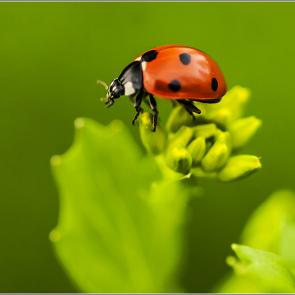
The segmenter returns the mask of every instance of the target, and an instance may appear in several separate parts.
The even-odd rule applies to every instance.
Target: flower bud
[[[261,290],[261,293],[294,293],[295,289],[294,276],[281,257],[271,252],[261,250],[242,245],[232,244],[232,248],[238,258],[231,256],[227,258],[227,263],[232,266],[238,276],[257,287]]]
[[[222,99],[223,105],[226,108],[231,111],[231,121],[240,118],[244,111],[245,106],[248,101],[250,97],[250,90],[247,88],[239,86],[234,86],[236,87],[231,88]]]
[[[243,146],[248,143],[248,142],[256,132],[259,127],[260,127],[262,123],[261,120],[260,120],[253,116],[245,118],[239,119],[233,122],[229,125],[228,129],[232,137],[233,148],[239,148]]]
[[[153,130],[153,125],[151,115],[146,112],[141,114],[139,120],[140,136],[143,143],[143,144],[148,152],[153,154],[156,155],[164,151],[165,145],[165,136],[163,130],[158,126],[155,132],[151,130]]]
[[[214,144],[203,159],[202,162],[202,166],[206,172],[212,172],[222,167],[226,162],[227,161],[229,152],[227,146],[224,144]]]
[[[195,166],[201,161],[206,151],[206,142],[204,137],[198,137],[189,144],[188,149],[192,157],[192,165]]]
[[[224,143],[228,148],[231,153],[232,145],[232,141],[231,136],[229,132],[225,132],[219,131],[218,134],[216,141],[218,143]]]
[[[206,172],[210,172],[215,171],[219,169],[224,166],[231,152],[231,147],[230,136],[228,132],[221,132],[221,130],[215,142],[205,156],[202,161],[202,166]]]
[[[182,126],[191,124],[192,120],[191,116],[188,113],[182,106],[176,106],[178,107],[174,107],[167,121],[166,126],[167,131],[170,132],[174,133],[175,132]]]
[[[169,167],[175,171],[184,174],[188,174],[190,171],[192,164],[192,158],[189,152],[185,148],[181,147],[170,147],[168,151],[166,157],[166,162],[168,166]]]
[[[170,140],[169,144],[170,146],[185,147],[190,142],[194,135],[194,130],[191,128],[186,126],[182,126],[177,132],[170,137]]]
[[[245,109],[245,105],[250,97],[250,93],[249,89],[239,86],[235,86],[226,93],[218,104],[206,105],[204,109],[204,117],[208,120],[216,122],[226,126],[230,123],[237,119],[241,117]]]
[[[215,124],[214,123],[210,123],[210,124],[199,125],[195,127],[194,128],[195,133],[195,137],[201,137],[208,138],[214,136],[218,133],[218,130]]]
[[[218,177],[220,180],[225,182],[235,180],[245,176],[249,175],[257,170],[261,168],[261,163],[258,157],[251,155],[239,155],[231,157],[230,157],[227,163],[223,169],[218,173]]]
[[[211,110],[207,111],[206,118],[211,121],[218,123],[222,125],[227,125],[228,122],[230,122],[232,114],[230,110],[226,108],[217,108],[219,109]]]
[[[198,166],[199,167],[192,168],[191,171],[192,175],[196,177],[197,178],[216,178],[216,172],[205,172],[202,167]]]

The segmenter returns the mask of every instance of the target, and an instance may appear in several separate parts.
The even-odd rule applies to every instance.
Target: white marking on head
[[[141,64],[143,72],[144,71],[145,71],[147,63],[148,62],[142,62]]]
[[[125,85],[124,83],[125,93],[123,93],[127,96],[129,96],[135,93],[136,92],[131,81],[128,81]]]

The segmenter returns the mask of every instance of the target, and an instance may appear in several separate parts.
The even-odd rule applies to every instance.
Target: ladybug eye
[[[211,83],[211,88],[214,92],[215,91],[218,89],[218,82],[216,78],[212,78]]]

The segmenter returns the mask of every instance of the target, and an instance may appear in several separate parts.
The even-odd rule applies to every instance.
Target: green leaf
[[[51,240],[54,244],[58,256],[71,278],[83,292],[98,292],[102,293],[113,292],[174,292],[179,291],[178,283],[175,274],[181,256],[182,226],[187,199],[186,191],[175,182],[163,182],[159,171],[153,159],[144,157],[127,130],[119,121],[105,127],[89,119],[77,119],[76,124],[76,135],[74,144],[64,155],[53,157],[52,164],[54,175],[57,182],[60,194],[60,213],[58,225],[50,234]]]
[[[277,284],[275,277],[272,282],[271,275],[269,275],[269,282],[266,284],[266,275],[271,268],[262,257],[273,255],[284,264],[284,267],[288,267],[288,272],[295,274],[295,194],[287,190],[282,190],[275,193],[258,207],[252,215],[247,223],[242,235],[242,243],[253,248],[247,247],[243,249],[250,249],[248,252],[250,253],[252,264],[259,265],[256,269],[256,275],[242,275],[238,270],[235,275],[229,275],[216,290],[223,292],[254,292],[258,293],[265,292],[270,292],[270,288],[273,288],[273,284]],[[261,283],[261,276],[265,277],[264,283]],[[229,263],[231,264],[233,258],[229,258]],[[259,255],[262,253],[269,253],[265,255]],[[265,250],[260,252],[255,249]],[[281,293],[283,290],[276,289]],[[247,258],[247,254],[243,260]],[[237,264],[238,268],[241,266]],[[244,270],[243,267],[239,269]]]
[[[282,230],[280,245],[280,251],[279,251],[281,255],[284,260],[292,270],[294,275],[295,275],[295,222],[286,222]]]
[[[281,257],[273,253],[241,245],[233,244],[232,248],[237,256],[237,258],[230,256],[227,260],[228,264],[232,266],[237,276],[246,280],[249,284],[245,284],[243,290],[239,290],[239,292],[249,292],[248,285],[251,291],[253,285],[259,288],[261,292],[269,293],[280,292],[290,293],[295,292],[295,279],[291,272],[287,267]]]
[[[263,293],[263,291],[259,285],[258,285],[250,279],[244,276],[245,277],[238,276],[231,273],[223,279],[214,289],[213,292],[216,293]]]
[[[250,218],[242,234],[242,243],[252,247],[280,254],[282,231],[287,222],[289,222],[295,219],[295,195],[293,192],[285,190],[276,192],[257,209]]]
[[[279,254],[286,263],[292,270],[295,274],[295,198],[295,194],[291,191],[284,190],[276,192],[257,209],[250,218],[242,234],[242,243],[246,244],[253,247],[273,252]]]

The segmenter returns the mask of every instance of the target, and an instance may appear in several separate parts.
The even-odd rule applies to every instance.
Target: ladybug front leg
[[[195,118],[194,113],[200,114],[201,112],[193,103],[192,101],[188,100],[178,99],[177,102],[184,106],[185,110],[193,117],[194,120]]]
[[[136,113],[132,121],[133,126],[139,115],[143,110],[141,107],[142,100],[144,96],[144,93],[141,89],[140,91],[137,95],[135,99],[134,106],[134,107],[136,111]]]
[[[153,130],[155,133],[158,121],[158,112],[159,114],[157,107],[157,103],[153,95],[151,94],[149,94],[149,98],[151,110],[153,111]]]

